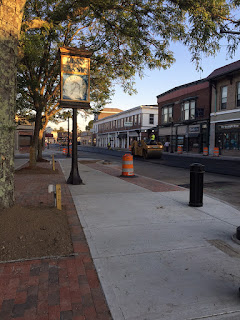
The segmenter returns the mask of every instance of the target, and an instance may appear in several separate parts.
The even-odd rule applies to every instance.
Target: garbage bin
[[[205,166],[199,163],[194,163],[190,165],[190,197],[189,206],[195,207],[199,207],[203,206],[203,184],[204,172]]]

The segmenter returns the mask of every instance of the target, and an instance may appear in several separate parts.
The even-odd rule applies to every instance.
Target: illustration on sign
[[[63,74],[63,99],[72,100],[74,100],[87,101],[88,93],[88,76],[84,75],[68,74],[64,73],[66,74]]]
[[[61,57],[61,77],[62,87],[61,96],[61,100],[65,101],[88,102],[90,101],[90,85],[89,81],[90,73],[90,59],[88,58],[76,56],[65,55]]]

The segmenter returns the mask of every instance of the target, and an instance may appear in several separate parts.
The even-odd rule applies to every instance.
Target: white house
[[[143,105],[124,111],[120,112],[114,115],[109,116],[99,120],[95,121],[93,125],[93,132],[96,136],[96,146],[103,147],[107,147],[108,142],[110,142],[112,147],[119,148],[129,148],[130,142],[134,139],[140,139],[147,138],[150,134],[150,132],[155,131],[158,124],[158,105]]]

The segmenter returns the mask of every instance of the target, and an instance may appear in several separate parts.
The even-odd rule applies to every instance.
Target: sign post
[[[75,48],[68,48],[64,47],[60,48],[61,66],[60,104],[60,107],[65,108],[73,108],[73,120],[72,153],[72,166],[71,170],[70,175],[67,181],[68,184],[78,185],[83,183],[78,171],[77,141],[77,109],[90,109],[90,58],[92,53],[88,51]]]

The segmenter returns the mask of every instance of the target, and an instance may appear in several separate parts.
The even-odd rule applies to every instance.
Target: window
[[[149,124],[154,124],[154,114],[149,114]]]
[[[195,100],[188,100],[190,101],[185,101],[182,105],[182,120],[184,121],[191,120],[195,119],[196,108],[195,107],[196,103]]]
[[[225,86],[221,88],[221,110],[222,110],[226,109],[227,105],[227,86]]]
[[[236,105],[239,109],[240,105],[240,82],[238,82],[237,85],[237,100],[236,98],[237,102],[236,100]]]
[[[165,106],[167,107],[163,107],[162,110],[162,123],[168,123],[172,121],[173,119],[173,107],[171,106]]]

